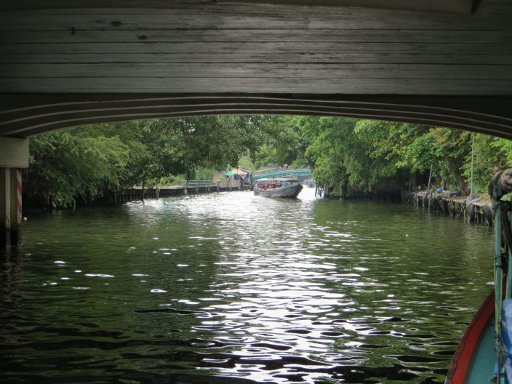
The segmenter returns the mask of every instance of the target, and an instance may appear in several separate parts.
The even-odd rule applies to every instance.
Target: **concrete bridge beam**
[[[29,152],[28,139],[4,138],[0,137],[0,248],[10,247],[15,247],[21,245],[22,200],[22,168],[28,168],[29,158]]]

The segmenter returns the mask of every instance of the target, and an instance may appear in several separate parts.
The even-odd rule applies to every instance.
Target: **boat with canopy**
[[[302,189],[303,188],[301,184],[297,179],[289,178],[267,178],[258,180],[254,187],[254,195],[260,195],[265,197],[280,198],[296,198]]]

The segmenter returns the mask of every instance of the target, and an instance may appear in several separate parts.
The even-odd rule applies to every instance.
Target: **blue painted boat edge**
[[[465,384],[480,384],[491,383],[490,379],[494,376],[494,372],[496,363],[495,343],[494,334],[494,317],[492,317],[488,325],[484,330],[482,334],[477,348],[471,362],[466,379]]]
[[[496,357],[494,345],[494,291],[485,300],[475,315],[466,329],[453,358],[445,383],[446,384],[479,384],[488,383],[494,372],[494,368],[496,361]]]

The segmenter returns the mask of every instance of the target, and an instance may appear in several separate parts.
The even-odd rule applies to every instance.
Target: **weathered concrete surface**
[[[21,231],[20,227],[22,220],[21,179],[21,170],[13,168],[0,168],[0,248],[8,246],[17,246],[21,244]]]
[[[0,168],[28,168],[29,164],[29,140],[27,139],[10,138],[4,137],[0,137]]]
[[[29,167],[29,140],[27,139],[0,137],[0,248],[8,246],[18,246],[21,242],[21,234],[20,225],[22,221],[22,184],[21,169]]]

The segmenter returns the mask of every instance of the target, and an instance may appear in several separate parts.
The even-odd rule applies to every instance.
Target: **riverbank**
[[[178,196],[193,195],[222,192],[245,190],[249,189],[249,186],[245,185],[239,180],[228,179],[224,181],[218,181],[203,185],[197,184],[187,186],[181,185],[157,186],[150,188],[143,189],[139,186],[135,186],[132,188],[126,189],[120,193],[112,197],[113,202],[125,202],[141,200],[148,198],[154,198]]]
[[[464,196],[451,196],[449,192],[445,192],[441,193],[424,191],[404,191],[401,195],[402,202],[421,208],[434,214],[446,215],[463,220],[469,223],[493,226],[493,214],[490,200],[480,196],[476,197]],[[139,187],[130,188],[115,197],[114,202],[124,202],[142,200],[148,198],[155,198],[177,196],[195,195],[220,192],[246,190],[249,186],[244,185],[238,180],[227,180],[225,181],[216,181],[215,185],[175,186],[160,186],[143,190]]]
[[[448,215],[465,221],[466,222],[492,226],[493,224],[493,214],[490,200],[483,197],[459,196],[452,196],[447,192],[440,193],[424,191],[415,192],[407,191],[402,193],[402,201],[409,204],[416,206],[436,214]]]

